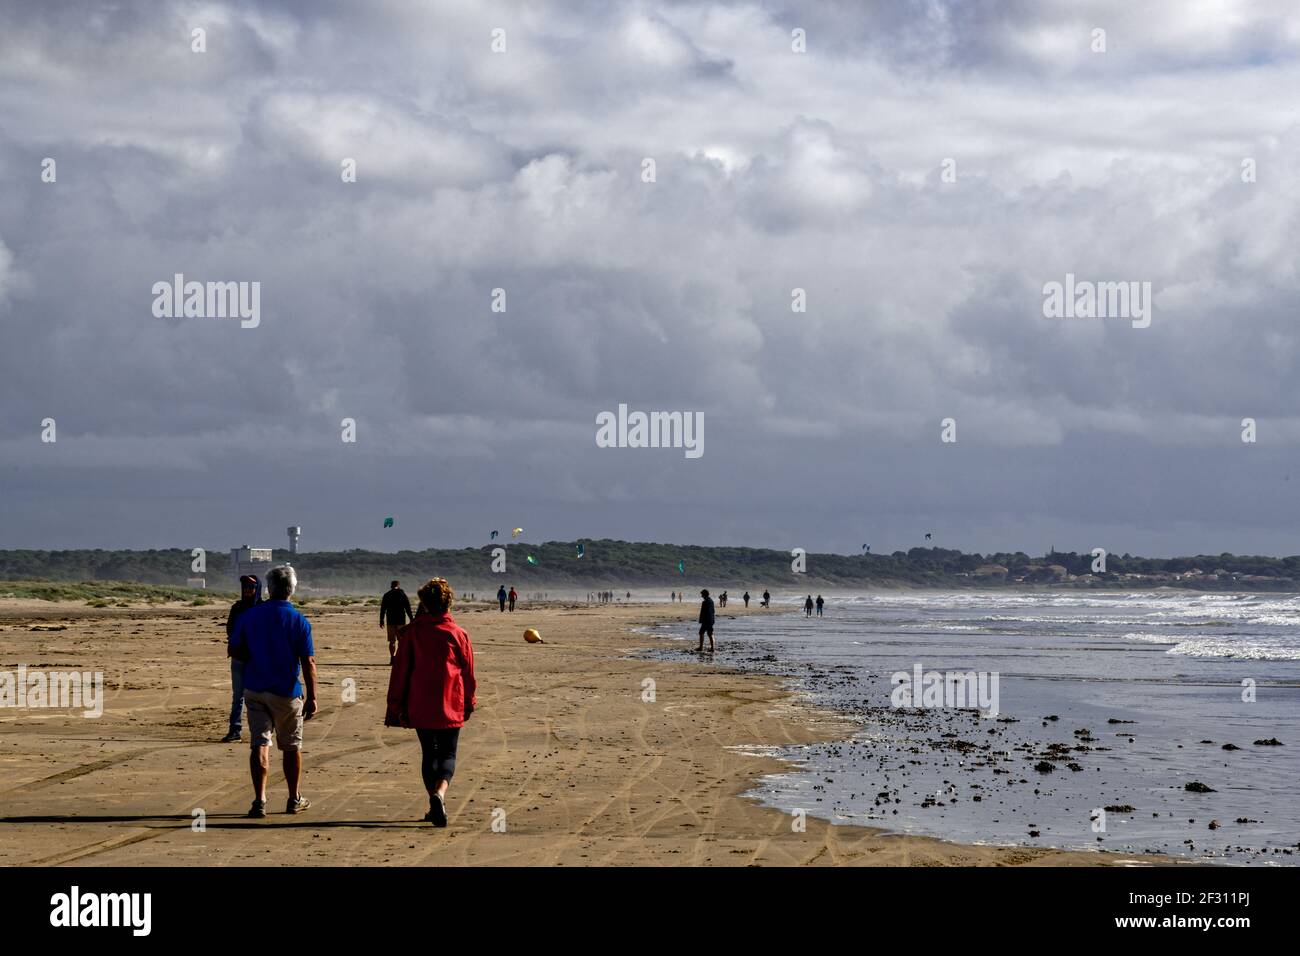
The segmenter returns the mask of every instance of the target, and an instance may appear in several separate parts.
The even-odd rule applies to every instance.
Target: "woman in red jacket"
[[[430,808],[424,819],[439,828],[447,825],[445,794],[455,769],[459,731],[476,707],[476,686],[470,637],[449,614],[454,592],[445,579],[433,578],[417,591],[422,612],[400,631],[398,649],[391,672],[385,725],[415,728],[422,748],[422,778],[430,799]]]

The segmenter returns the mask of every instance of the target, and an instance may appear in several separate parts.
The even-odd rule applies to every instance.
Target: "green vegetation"
[[[277,562],[292,560],[304,591],[357,595],[371,607],[393,578],[401,579],[409,595],[432,575],[447,576],[462,599],[490,596],[502,582],[526,593],[542,590],[694,589],[703,586],[760,592],[763,588],[842,589],[921,587],[978,588],[1018,586],[1129,587],[1175,586],[1211,590],[1300,590],[1300,555],[1283,558],[1226,554],[1157,558],[1110,554],[1105,574],[1092,574],[1090,552],[1056,552],[1034,558],[1022,552],[982,554],[939,548],[917,548],[885,554],[848,555],[808,553],[806,574],[794,575],[789,551],[734,547],[708,547],[586,539],[584,558],[576,557],[576,542],[500,543],[474,548],[389,552],[354,550],[290,555],[282,549],[273,554]],[[155,551],[0,551],[1,595],[56,600],[162,602],[234,601],[236,581],[224,565],[221,549],[210,549],[208,582],[221,590],[197,591],[183,586],[192,560],[189,549]],[[508,573],[501,576],[490,571],[493,547],[505,548]],[[353,600],[337,596],[326,603],[347,607]],[[312,598],[299,595],[296,603],[306,607]],[[678,560],[685,562],[686,575],[677,573]]]
[[[19,580],[0,581],[0,597],[26,598],[53,601],[83,601],[91,606],[105,607],[111,604],[118,607],[130,606],[128,602],[144,602],[154,605],[170,602],[184,602],[197,606],[214,603],[216,599],[234,601],[236,594],[228,592],[196,592],[193,588],[176,586],[162,586],[121,581],[85,581],[32,580],[25,576]]]

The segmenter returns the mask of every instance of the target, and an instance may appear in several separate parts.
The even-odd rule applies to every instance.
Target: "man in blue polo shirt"
[[[230,641],[230,656],[243,660],[244,692],[251,735],[250,772],[256,796],[247,816],[264,819],[272,732],[283,755],[283,769],[289,792],[286,813],[299,813],[311,805],[299,792],[303,723],[317,713],[317,678],[310,622],[288,601],[296,588],[296,572],[287,565],[274,567],[267,574],[268,600],[245,611],[238,619]],[[299,678],[300,670],[306,682],[306,698]]]

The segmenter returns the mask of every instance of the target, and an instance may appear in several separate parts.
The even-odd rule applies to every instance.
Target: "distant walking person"
[[[501,585],[497,593],[497,599],[499,603],[500,612],[505,612],[507,597],[507,593],[504,585]]]
[[[450,612],[454,593],[445,578],[433,578],[418,590],[419,602],[427,611],[405,630],[390,676],[385,726],[415,728],[422,751],[421,775],[429,800],[429,810],[423,819],[437,827],[447,826],[446,793],[455,770],[460,730],[477,706],[472,644],[468,634],[456,623]]]
[[[750,595],[747,590],[742,594],[742,599],[745,607],[747,608],[750,600]]]
[[[396,652],[399,631],[413,616],[408,597],[400,587],[400,582],[395,580],[390,583],[390,589],[382,596],[380,608],[380,626],[384,628],[386,622],[388,646],[390,654],[390,663]]]
[[[512,612],[515,610],[516,601],[518,596],[514,587],[512,586],[508,593],[508,599],[509,611]]]
[[[724,591],[720,593],[718,601],[718,607],[725,608],[727,601],[727,593],[724,589]]]
[[[699,616],[699,645],[698,652],[703,652],[703,645],[705,634],[709,637],[709,649],[712,654],[714,650],[714,639],[713,632],[715,620],[715,607],[708,590],[704,589],[700,592],[702,600]]]
[[[222,743],[231,743],[240,741],[242,730],[242,713],[244,706],[244,692],[243,661],[230,655],[229,641],[239,618],[245,611],[262,602],[262,583],[256,575],[245,575],[240,577],[241,595],[239,600],[233,603],[229,611],[226,626],[228,645],[228,658],[230,662],[232,693],[231,708],[227,735],[222,739]]]
[[[814,602],[811,595],[808,595],[806,599],[804,607],[806,616],[812,616],[814,606]]]
[[[819,618],[823,616],[824,601],[821,595],[818,595],[816,602],[816,614]]]
[[[299,791],[304,722],[317,714],[317,677],[310,623],[289,601],[297,585],[296,574],[291,566],[274,566],[267,574],[269,599],[241,614],[230,642],[230,654],[244,661],[244,693],[251,733],[250,771],[256,796],[247,815],[252,818],[264,818],[269,770],[269,749],[273,732],[277,746],[283,753],[283,769],[288,792],[286,813],[295,814],[309,808],[310,803]],[[300,670],[307,687],[304,701],[304,684],[299,679]]]
[[[763,598],[761,604],[762,607],[770,607],[770,594],[766,589],[763,593]]]

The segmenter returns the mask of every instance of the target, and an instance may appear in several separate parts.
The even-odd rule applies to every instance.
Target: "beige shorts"
[[[303,742],[303,713],[304,697],[288,698],[269,693],[245,690],[244,697],[247,708],[252,747],[270,747],[273,730],[277,747],[283,751],[300,750]]]

